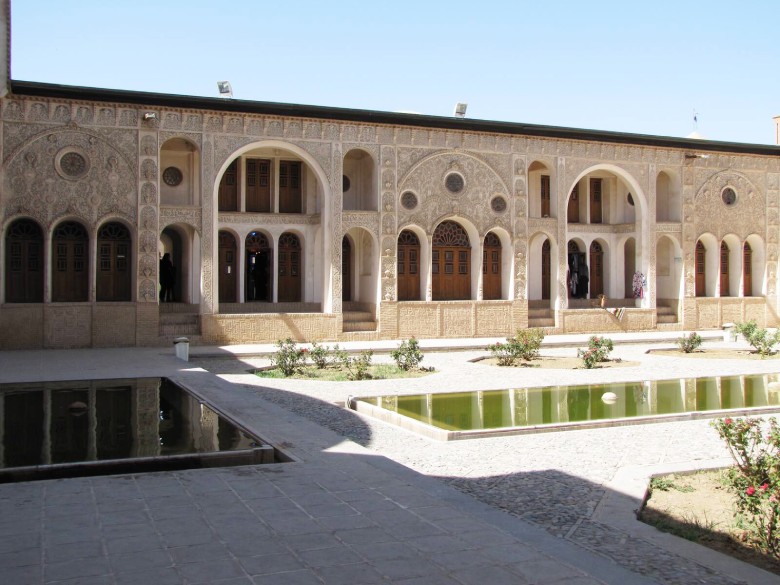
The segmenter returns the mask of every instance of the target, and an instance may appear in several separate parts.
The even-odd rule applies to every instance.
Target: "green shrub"
[[[702,343],[702,337],[695,332],[691,332],[689,336],[684,336],[678,339],[677,342],[682,352],[687,353],[691,353],[700,347]]]
[[[296,343],[289,337],[284,340],[279,340],[277,343],[278,350],[271,357],[271,361],[282,373],[286,378],[300,372],[304,365],[306,354],[308,353],[306,349],[298,348]]]
[[[413,337],[407,341],[403,341],[399,347],[391,352],[391,356],[399,368],[405,371],[413,370],[418,368],[420,363],[425,358],[419,347],[418,341]]]
[[[526,361],[531,361],[539,356],[540,350],[544,337],[544,333],[542,329],[538,328],[530,328],[526,329],[518,330],[514,338],[508,338],[507,341],[511,346],[517,357]]]
[[[775,347],[780,341],[780,330],[776,330],[774,334],[770,334],[768,330],[757,326],[756,321],[751,321],[744,323],[737,323],[735,326],[735,331],[743,336],[758,353],[763,357],[776,353]]]
[[[499,366],[513,366],[517,358],[509,343],[502,343],[498,342],[490,345],[485,349],[490,350],[492,358],[496,359]]]
[[[780,558],[780,457],[780,427],[774,417],[766,420],[746,418],[726,418],[713,421],[712,425],[727,445],[736,465],[726,472],[726,485],[736,498],[737,514],[757,544],[764,552]]]
[[[595,367],[598,363],[607,361],[609,354],[614,348],[613,342],[610,338],[595,336],[590,336],[588,343],[588,348],[584,350],[578,348],[578,357],[583,358],[583,364],[587,370]]]
[[[329,364],[330,351],[327,346],[321,345],[316,342],[312,342],[312,346],[308,353],[308,354],[318,369],[324,369]]]
[[[341,352],[341,362],[347,374],[349,380],[363,380],[371,377],[368,371],[371,365],[373,353],[371,350],[365,350],[356,357],[350,357],[346,351]]]

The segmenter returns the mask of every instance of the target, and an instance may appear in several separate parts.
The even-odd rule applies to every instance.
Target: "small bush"
[[[329,364],[330,350],[326,346],[318,344],[317,342],[312,342],[312,346],[308,353],[311,359],[317,367],[319,369],[324,369]]]
[[[490,345],[487,348],[491,353],[492,358],[496,359],[499,366],[513,366],[517,358],[509,343],[502,343],[498,342]]]
[[[341,362],[344,368],[347,372],[348,379],[354,381],[368,379],[372,376],[367,372],[371,364],[373,353],[371,350],[365,350],[356,357],[349,357],[346,351],[341,352]]]
[[[420,363],[425,358],[419,347],[418,341],[413,337],[407,341],[403,341],[399,347],[395,350],[391,351],[391,356],[399,368],[405,371],[413,370],[418,368]]]
[[[755,541],[764,552],[773,555],[776,559],[780,558],[780,426],[773,417],[766,420],[746,418],[726,418],[713,421],[712,425],[727,445],[736,465],[728,470],[726,476],[726,483],[728,487],[737,498],[737,513]]]
[[[578,348],[578,357],[582,358],[584,367],[588,369],[595,367],[598,363],[608,361],[609,353],[613,350],[614,346],[613,342],[610,338],[595,336],[590,336],[588,343],[588,348],[584,350]]]
[[[677,342],[682,352],[687,353],[691,353],[700,347],[702,343],[702,337],[695,332],[691,332],[689,336],[684,336],[678,339]]]
[[[735,331],[743,336],[758,353],[763,357],[776,353],[775,347],[780,341],[780,330],[776,330],[773,335],[766,329],[758,327],[755,321],[750,321],[745,323],[737,323],[735,326]]]
[[[523,329],[518,331],[514,338],[508,338],[507,340],[518,358],[527,361],[531,361],[539,356],[540,350],[544,337],[544,333],[542,329],[538,328]]]
[[[279,348],[271,358],[271,362],[282,372],[286,378],[300,372],[304,365],[306,354],[308,353],[306,349],[298,348],[296,343],[289,337],[284,340],[279,340],[276,345]]]

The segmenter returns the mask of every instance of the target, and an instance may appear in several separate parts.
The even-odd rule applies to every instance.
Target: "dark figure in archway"
[[[160,261],[159,274],[161,288],[160,295],[160,302],[173,302],[173,290],[175,282],[175,269],[171,260],[169,253],[165,253]]]
[[[579,281],[577,287],[578,293],[582,299],[588,298],[589,282],[589,270],[587,265],[582,261],[579,266],[579,270],[578,277]]]

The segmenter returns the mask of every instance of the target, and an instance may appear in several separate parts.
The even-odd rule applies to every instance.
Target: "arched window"
[[[88,301],[88,280],[89,271],[88,248],[89,239],[86,229],[80,223],[73,221],[66,221],[57,226],[53,233],[52,244],[52,302],[81,302]]]
[[[219,258],[218,261],[219,274],[218,278],[219,298],[219,303],[235,303],[237,300],[236,289],[237,291],[237,247],[235,238],[230,232],[220,231],[218,237]]]
[[[502,251],[500,239],[495,233],[489,232],[484,239],[483,252],[483,300],[490,300],[501,299],[501,271]]]
[[[747,297],[752,296],[752,250],[749,243],[745,242],[743,249],[743,296]]]
[[[601,246],[598,242],[593,242],[590,247],[590,269],[589,267],[590,277],[589,285],[590,291],[590,298],[595,298],[604,293],[603,270],[603,250]]]
[[[300,242],[297,236],[291,233],[287,232],[281,235],[279,241],[278,280],[278,302],[301,302],[301,249]]]
[[[122,224],[117,222],[104,224],[98,232],[96,290],[96,300],[100,302],[113,301],[131,301],[131,238],[129,230]]]
[[[695,271],[695,297],[702,297],[706,296],[706,249],[701,241],[697,241],[696,248]]]
[[[251,232],[246,239],[246,266],[245,283],[246,287],[245,296],[245,301],[263,301],[268,302],[272,301],[271,267],[272,263],[271,250],[268,240],[264,234],[257,232]]]
[[[279,166],[279,213],[302,213],[302,166],[300,161],[280,161]]]
[[[570,194],[567,209],[567,223],[579,223],[580,219],[579,206],[579,184],[575,184]]]
[[[43,232],[37,223],[28,219],[18,219],[9,226],[6,237],[5,287],[5,301],[9,303],[39,303],[43,301]]]
[[[726,297],[730,296],[729,285],[729,248],[725,241],[722,241],[720,248],[720,297]]]
[[[399,235],[397,244],[398,248],[397,252],[398,296],[398,301],[420,300],[420,243],[418,238],[414,233],[409,230],[403,230]]]
[[[433,236],[432,267],[432,290],[433,300],[466,300],[471,298],[470,281],[470,244],[467,233],[461,225],[453,221],[443,221],[436,229]]]

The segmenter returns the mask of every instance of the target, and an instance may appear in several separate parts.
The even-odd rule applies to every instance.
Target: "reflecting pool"
[[[780,386],[778,374],[749,375],[602,384],[560,386],[451,393],[437,393],[403,396],[396,395],[355,398],[350,403],[356,409],[376,415],[379,410],[416,421],[441,430],[462,432],[500,429],[538,427],[646,417],[673,417],[687,414],[734,410],[767,409],[780,406]],[[382,418],[392,420],[385,414]]]

